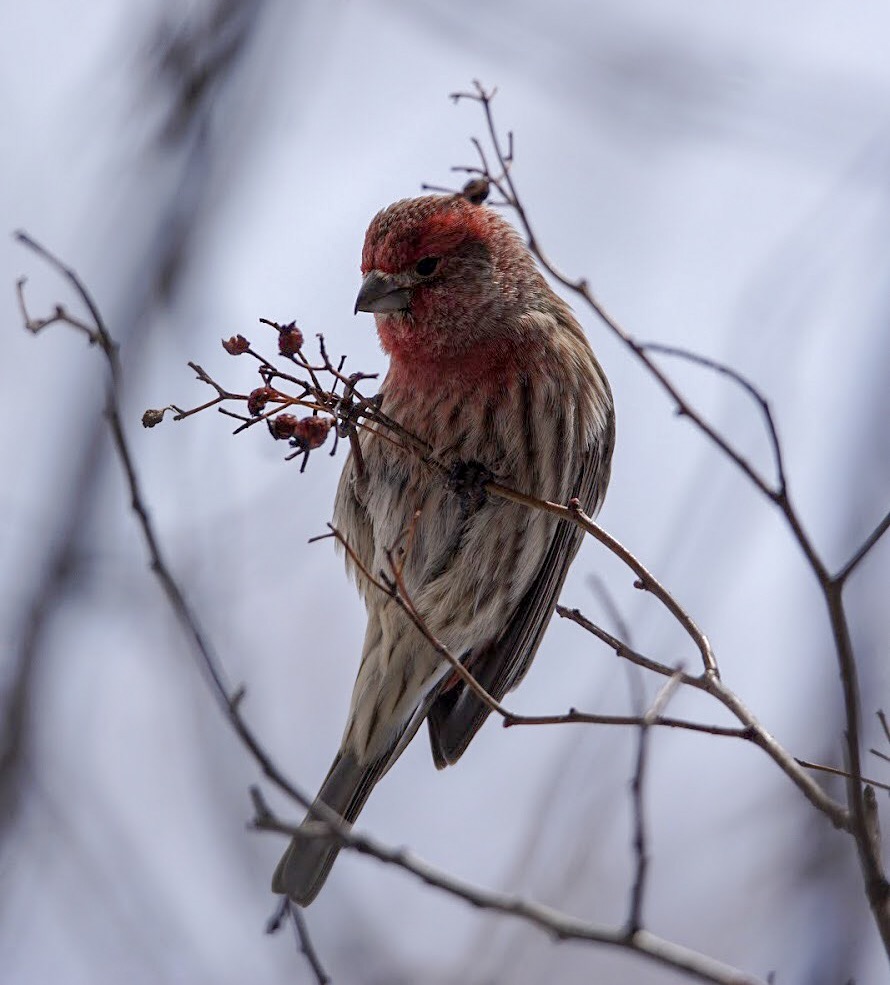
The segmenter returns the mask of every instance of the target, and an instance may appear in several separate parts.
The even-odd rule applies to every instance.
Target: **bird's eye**
[[[434,273],[439,263],[439,257],[431,256],[420,259],[415,266],[415,271],[419,276],[428,277]]]

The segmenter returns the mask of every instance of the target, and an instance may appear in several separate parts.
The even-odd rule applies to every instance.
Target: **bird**
[[[432,194],[400,200],[378,212],[367,229],[361,257],[362,280],[354,311],[372,313],[389,367],[378,396],[380,413],[432,450],[426,457],[378,422],[362,426],[343,469],[335,499],[333,525],[347,545],[346,563],[364,600],[369,618],[342,743],[316,799],[352,826],[372,790],[426,721],[434,766],[442,768],[458,761],[490,713],[490,707],[470,688],[394,598],[373,581],[390,570],[397,547],[402,587],[426,631],[460,661],[497,702],[520,683],[534,658],[584,534],[575,524],[484,491],[491,479],[539,499],[565,504],[575,498],[590,516],[600,510],[609,480],[615,436],[614,404],[609,383],[569,305],[551,289],[518,231],[494,207],[458,194]],[[342,844],[310,808],[274,873],[272,890],[308,907],[323,885]]]

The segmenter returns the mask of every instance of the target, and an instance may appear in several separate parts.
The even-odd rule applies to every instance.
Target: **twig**
[[[877,716],[880,723],[886,739],[890,746],[890,724],[883,709],[877,710]],[[869,751],[874,755],[890,763],[890,755],[873,748]]]
[[[287,897],[281,897],[272,915],[266,923],[266,934],[276,934],[288,919],[292,922],[298,948],[305,957],[318,985],[327,985],[331,980],[321,963],[310,936],[307,925],[300,909],[294,905]],[[261,823],[274,823],[274,817],[263,804],[255,802],[258,813],[255,824]]]
[[[640,727],[647,721],[644,716],[634,715],[604,715],[582,712],[572,708],[567,713],[550,715],[524,715],[509,713],[503,719],[503,727],[569,724],[587,724],[617,727]],[[753,731],[747,727],[721,726],[689,721],[660,715],[648,722],[648,725],[753,741],[754,737]]]
[[[639,727],[636,762],[631,784],[634,822],[633,844],[635,859],[635,874],[630,897],[629,911],[626,926],[627,937],[632,940],[643,927],[642,915],[649,861],[645,817],[644,784],[648,758],[650,729],[660,716],[662,711],[682,681],[678,669],[656,696]]]
[[[719,677],[718,667],[710,644],[706,636],[672,595],[645,567],[637,558],[618,541],[610,535],[582,510],[579,501],[573,500],[566,506],[537,499],[490,480],[486,487],[489,492],[514,502],[545,511],[575,524],[606,547],[637,575],[639,587],[651,593],[666,607],[694,642],[699,651],[706,675]]]
[[[513,717],[509,711],[490,695],[461,661],[451,653],[445,645],[434,636],[414,606],[403,582],[401,567],[395,564],[392,550],[388,551],[388,560],[394,577],[390,583],[372,574],[363,561],[343,534],[330,523],[329,528],[364,578],[373,586],[390,598],[398,605],[433,648],[452,668],[489,709],[503,717]]]
[[[681,682],[711,695],[724,705],[750,733],[750,740],[770,756],[815,807],[825,814],[834,826],[842,830],[850,830],[850,819],[846,809],[826,794],[818,784],[800,768],[794,757],[783,748],[763,726],[739,698],[717,678],[682,674],[680,678]],[[668,666],[647,658],[628,647],[622,642],[593,623],[576,609],[557,606],[557,614],[574,622],[612,648],[618,656],[662,676],[672,677],[676,672]]]
[[[841,583],[845,582],[849,576],[890,528],[890,511],[888,511],[864,542],[854,553],[851,557],[834,576],[834,580]]]
[[[299,948],[304,955],[319,985],[328,985],[331,980],[321,963],[309,933],[305,918],[301,910],[287,899],[285,904],[295,930],[295,934]]]
[[[641,349],[645,352],[655,353],[680,358],[705,367],[733,381],[745,391],[758,406],[764,419],[772,452],[776,473],[776,490],[781,493],[787,489],[787,483],[783,455],[773,415],[768,401],[755,385],[739,372],[721,362],[680,347],[654,343],[640,343]]]
[[[192,645],[192,650],[218,704],[266,777],[296,802],[306,807],[311,803],[311,799],[280,772],[241,715],[239,707],[209,640],[168,566],[148,511],[122,423],[119,392],[121,373],[117,348],[94,301],[76,273],[45,248],[20,231],[15,237],[44,259],[71,282],[88,309],[94,321],[94,337],[107,361],[110,373],[105,412],[111,431],[115,449],[129,491],[131,507],[136,517],[149,557],[149,564],[182,628]],[[68,323],[68,314],[64,313],[57,321]]]
[[[850,778],[849,772],[838,768],[812,762],[797,757],[795,761],[801,766],[805,768],[815,770],[846,779]],[[875,788],[890,791],[890,785],[867,777],[863,777],[863,782]],[[884,757],[889,760],[890,757]]]

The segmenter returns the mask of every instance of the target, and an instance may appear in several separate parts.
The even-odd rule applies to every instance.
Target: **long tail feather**
[[[418,729],[435,699],[438,688],[434,688],[426,697],[407,725],[386,753],[368,764],[360,765],[352,753],[341,750],[334,761],[314,803],[324,803],[350,824],[354,823],[374,787],[404,750]],[[323,826],[309,812],[295,835],[273,874],[272,892],[288,895],[298,905],[307,906],[313,901],[322,887],[340,850],[336,839],[323,834]]]
[[[313,901],[323,885],[340,849],[338,841],[324,832],[324,827],[310,812],[304,820],[283,856],[273,876],[272,887],[274,892],[288,895],[297,905],[306,906]],[[353,754],[340,752],[337,756],[315,800],[316,805],[320,802],[336,812],[350,825],[355,821],[376,783],[389,765],[390,756],[386,755],[368,764],[360,765]]]

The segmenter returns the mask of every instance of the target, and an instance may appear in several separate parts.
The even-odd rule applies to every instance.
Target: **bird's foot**
[[[496,478],[494,473],[483,464],[475,460],[467,461],[456,460],[452,465],[448,477],[448,488],[460,498],[463,512],[466,517],[479,510],[485,504],[488,495],[485,486],[487,482]]]

